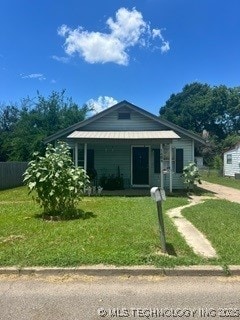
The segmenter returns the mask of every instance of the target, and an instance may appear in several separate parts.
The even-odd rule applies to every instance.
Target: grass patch
[[[66,221],[46,221],[39,217],[41,211],[37,205],[28,197],[26,188],[18,188],[0,192],[0,266],[7,266],[14,265],[21,266],[77,266],[87,264],[96,264],[101,263],[105,264],[124,265],[154,264],[160,266],[167,266],[186,265],[202,263],[203,261],[193,253],[179,234],[169,217],[165,215],[165,224],[168,252],[172,255],[170,256],[156,254],[160,251],[160,244],[156,205],[149,197],[85,197],[79,206],[82,214],[78,219]],[[187,197],[168,197],[164,205],[164,210],[183,205],[187,203]]]
[[[211,183],[219,184],[224,186],[240,189],[240,180],[230,177],[226,177],[220,176],[216,170],[211,170],[209,171],[202,171],[201,174],[201,179]]]
[[[231,264],[236,265],[240,265],[240,250],[239,252],[240,244],[240,204],[234,203],[224,200],[209,200],[204,203],[197,206],[190,207],[183,210],[182,214],[198,228],[202,232],[206,235],[216,250],[219,257],[218,262],[223,265],[227,265]]]
[[[19,187],[10,189],[4,190],[0,190],[0,203],[3,202],[7,201],[8,202],[14,202],[14,203],[18,202],[27,201],[27,202],[31,201],[31,196],[28,195],[28,189],[25,187]]]

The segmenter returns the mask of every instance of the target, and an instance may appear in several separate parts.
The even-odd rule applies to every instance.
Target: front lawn
[[[226,265],[240,265],[240,204],[234,203],[224,200],[209,200],[204,203],[197,206],[186,208],[181,213],[198,228],[202,232],[206,235],[219,255],[219,263]]]
[[[240,189],[240,180],[238,180],[232,177],[224,177],[218,174],[219,173],[215,170],[211,170],[207,171],[201,171],[201,179],[211,183],[219,184],[224,186]]]
[[[160,266],[169,266],[205,263],[207,262],[196,256],[178,233],[169,217],[165,215],[165,223],[167,243],[167,249],[171,256],[161,255],[156,205],[149,197],[85,197],[78,207],[84,212],[81,219],[65,221],[46,221],[39,217],[41,210],[27,195],[27,188],[17,188],[0,192],[0,266],[7,266],[15,265],[20,266],[77,266],[87,264],[100,264],[131,265],[154,264]],[[177,197],[168,197],[163,210],[187,204],[187,198],[183,196]]]

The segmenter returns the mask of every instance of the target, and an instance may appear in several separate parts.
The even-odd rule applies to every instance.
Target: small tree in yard
[[[197,165],[194,163],[189,163],[188,165],[183,168],[183,173],[182,175],[184,179],[184,184],[185,182],[188,186],[187,185],[188,190],[193,189],[196,182],[198,182],[200,185],[201,183],[200,177],[201,178]]]
[[[223,161],[221,156],[220,155],[216,155],[214,159],[214,168],[217,170],[218,176],[222,176],[223,174]]]
[[[71,217],[72,215],[76,215],[77,211],[76,207],[81,198],[85,187],[89,182],[85,171],[80,168],[75,168],[71,158],[69,148],[65,142],[58,142],[55,148],[50,144],[47,146],[45,156],[41,156],[37,153],[34,154],[34,159],[30,161],[27,169],[24,175],[24,181],[27,185],[29,189],[29,193],[35,191],[33,197],[40,205],[44,210],[43,215],[57,215],[63,217]]]

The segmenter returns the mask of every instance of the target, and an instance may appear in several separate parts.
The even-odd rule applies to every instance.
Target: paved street
[[[185,319],[214,318],[240,318],[240,278],[210,277],[121,277],[105,277],[73,276],[37,278],[29,277],[0,276],[0,320],[32,320],[55,320],[108,319],[113,318],[140,319],[181,318]]]

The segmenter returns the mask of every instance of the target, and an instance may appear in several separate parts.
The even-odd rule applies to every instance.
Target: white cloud
[[[103,63],[112,62],[121,65],[128,65],[129,61],[129,48],[135,46],[140,46],[149,47],[154,44],[152,42],[160,41],[157,47],[163,52],[167,52],[170,48],[169,43],[163,39],[160,29],[150,29],[150,23],[145,22],[141,13],[134,8],[131,10],[124,8],[120,8],[116,13],[115,20],[111,17],[107,19],[106,24],[109,29],[109,33],[105,33],[85,30],[81,26],[75,29],[72,29],[65,25],[62,25],[58,30],[59,35],[65,38],[64,50],[70,56],[76,53],[83,57],[86,62],[91,63]]]
[[[52,59],[53,59],[59,62],[66,63],[70,62],[69,61],[69,57],[61,57],[54,55],[53,54]]]
[[[154,40],[156,37],[160,37],[161,39],[161,30],[159,29],[152,29],[152,36]]]
[[[92,109],[91,114],[95,114],[100,112],[116,104],[118,101],[112,97],[106,96],[100,96],[96,99],[92,99],[88,100],[86,104]]]
[[[43,74],[39,73],[35,73],[27,75],[21,74],[20,75],[22,79],[37,79],[41,81],[46,80],[46,79]]]
[[[147,24],[143,19],[142,14],[135,9],[130,11],[125,8],[120,8],[116,14],[116,22],[111,18],[107,19],[107,24],[111,31],[111,36],[115,39],[119,40],[123,43],[125,47],[132,46],[138,43],[141,37],[146,31]]]
[[[160,29],[152,29],[152,35],[153,39],[158,38],[160,39],[162,43],[160,47],[161,52],[164,53],[168,52],[170,49],[170,45],[168,41],[165,41],[165,40]],[[159,48],[158,46],[157,48]]]
[[[164,53],[168,52],[170,50],[170,46],[168,41],[163,41],[163,43],[161,47],[161,52]]]

